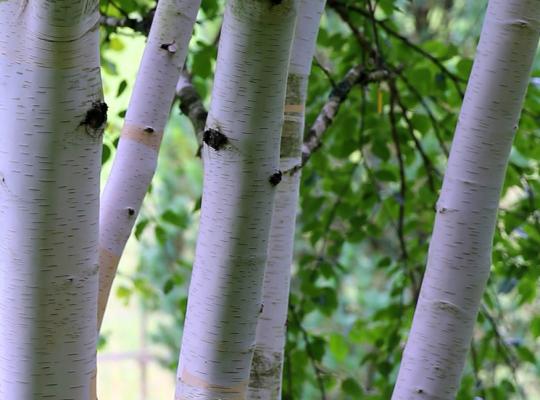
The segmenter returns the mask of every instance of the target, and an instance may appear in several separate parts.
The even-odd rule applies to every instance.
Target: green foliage
[[[303,170],[290,303],[283,389],[283,399],[321,399],[321,392],[334,399],[390,399],[423,273],[434,217],[434,209],[469,72],[485,2],[453,2],[384,0],[377,2],[374,21],[366,0],[330,0],[319,35],[317,56],[310,79],[307,113],[308,126],[314,121],[333,85],[358,63],[370,70],[385,68],[393,72],[392,80],[354,88],[323,140],[323,144]],[[540,312],[537,298],[540,256],[540,170],[540,87],[531,85],[512,153],[502,197],[493,255],[492,273],[479,318],[458,399],[482,398],[487,400],[540,397],[538,379],[540,368]],[[179,115],[175,104],[162,152],[158,173],[134,233],[142,247],[139,271],[117,294],[127,300],[136,292],[145,307],[167,317],[153,336],[170,350],[162,362],[173,370],[176,365],[190,272],[193,260],[201,192],[201,167],[195,138],[187,118]],[[194,85],[207,102],[211,88],[223,1],[204,0],[187,64],[194,77]],[[123,98],[132,85],[110,55],[121,54],[133,31],[104,28],[103,67],[116,80],[112,94]],[[144,18],[153,5],[149,1],[102,1],[102,12],[118,17]],[[102,160],[109,160],[120,124],[111,122]],[[377,51],[380,58],[373,58],[350,28],[357,30]],[[336,12],[335,4],[346,8],[345,17]]]

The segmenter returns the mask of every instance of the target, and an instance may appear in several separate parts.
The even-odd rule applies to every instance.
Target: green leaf
[[[536,338],[540,337],[540,316],[537,316],[533,318],[530,324],[530,331],[534,338]]]
[[[137,240],[140,240],[140,238],[144,230],[148,224],[150,222],[146,219],[141,219],[136,225],[135,229],[134,234]]]
[[[337,362],[343,362],[345,359],[349,351],[347,343],[342,335],[335,333],[330,335],[329,345],[330,351],[333,356]]]
[[[326,342],[320,337],[315,336],[311,338],[310,347],[310,351],[315,361],[321,361],[324,355]]]
[[[173,280],[174,279],[168,279],[163,286],[163,290],[164,294],[168,294],[170,292],[174,289],[175,284]]]
[[[176,213],[173,211],[169,209],[161,215],[161,218],[165,221],[173,225],[183,228],[187,227],[189,220],[189,216],[185,213]]]
[[[526,347],[521,345],[516,348],[516,350],[520,359],[524,361],[528,362],[534,365],[536,364],[536,359],[534,354],[530,349]]]
[[[118,88],[117,92],[116,97],[120,97],[127,87],[127,82],[125,79],[121,81],[118,87]]]
[[[162,245],[166,243],[167,239],[167,234],[166,230],[162,227],[158,225],[154,228],[156,238],[158,241],[158,243]]]
[[[347,378],[342,382],[341,387],[344,393],[348,395],[353,396],[354,399],[358,399],[361,398],[357,396],[363,396],[363,391],[359,384],[355,380],[351,378]]]
[[[124,300],[125,303],[129,302],[130,299],[133,292],[131,289],[125,286],[119,286],[117,289],[116,293],[117,297],[123,300]]]
[[[102,152],[102,159],[101,163],[102,165],[106,163],[109,159],[111,155],[111,150],[109,146],[107,144],[103,143]]]
[[[374,175],[379,180],[384,181],[391,182],[395,181],[397,177],[396,176],[393,172],[387,169],[381,169],[377,171],[376,171]]]

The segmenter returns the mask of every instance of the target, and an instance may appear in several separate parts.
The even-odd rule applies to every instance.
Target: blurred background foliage
[[[426,260],[437,197],[487,1],[457,0],[329,0],[323,18],[309,86],[307,126],[313,122],[333,88],[351,68],[361,64],[366,70],[386,70],[392,75],[387,81],[354,87],[342,104],[338,116],[324,136],[322,145],[303,169],[289,314],[283,389],[283,399],[389,399],[412,318]],[[540,178],[540,87],[531,83],[512,153],[500,207],[489,286],[485,295],[458,399],[540,399],[540,304],[537,296],[540,259]],[[180,112],[178,99],[172,107],[158,169],[133,236],[138,243],[125,260],[115,287],[116,297],[143,310],[160,363],[172,373],[176,368],[197,230],[202,182],[202,166],[197,154],[198,143],[190,120]],[[156,2],[141,0],[101,0],[102,15],[111,17],[103,21],[101,51],[106,98],[111,110],[104,148],[104,179],[108,172]],[[205,105],[209,103],[224,0],[203,0],[186,66]],[[114,332],[105,330],[101,352],[109,351]],[[540,77],[540,56],[532,76]]]

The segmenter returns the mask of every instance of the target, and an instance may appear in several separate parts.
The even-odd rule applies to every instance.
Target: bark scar
[[[209,128],[204,131],[203,136],[203,142],[215,150],[218,151],[225,146],[228,142],[228,138],[224,134],[217,130]]]
[[[102,136],[107,119],[108,104],[99,100],[92,102],[90,109],[86,113],[85,117],[79,126],[85,126],[87,134],[94,138],[98,138]]]
[[[277,185],[281,182],[283,173],[281,172],[283,171],[279,170],[270,176],[269,181],[272,186],[276,186]]]
[[[170,43],[165,43],[161,44],[160,48],[165,50],[172,54],[176,53],[177,49],[177,46],[175,41],[174,40]]]

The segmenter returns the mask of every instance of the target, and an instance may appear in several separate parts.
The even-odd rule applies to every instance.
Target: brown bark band
[[[304,105],[300,104],[287,104],[289,105],[285,105],[284,110],[285,113],[300,113],[304,112]]]
[[[151,127],[144,127],[133,125],[128,124],[124,124],[121,135],[121,139],[128,139],[144,145],[157,151],[159,149],[163,135],[163,132],[154,131]]]
[[[190,386],[206,389],[216,392],[221,393],[238,394],[238,399],[244,399],[248,383],[249,382],[245,381],[234,386],[223,386],[210,383],[194,375],[189,372],[184,368],[181,375],[181,380],[185,383]]]

